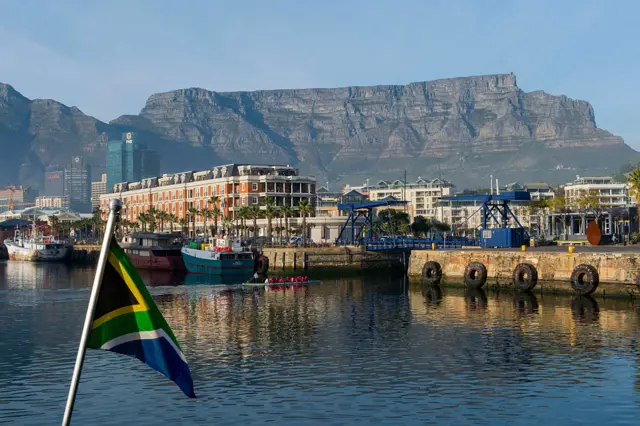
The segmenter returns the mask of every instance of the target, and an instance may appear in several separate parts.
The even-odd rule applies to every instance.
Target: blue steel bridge
[[[336,245],[352,245],[357,244],[365,246],[368,251],[408,250],[417,249],[431,249],[434,243],[437,249],[448,249],[461,248],[465,246],[478,246],[478,240],[450,236],[446,238],[442,235],[426,239],[409,238],[398,236],[376,238],[373,229],[373,211],[377,208],[387,208],[406,205],[407,201],[393,200],[382,200],[355,204],[343,203],[338,203],[338,209],[349,212],[336,241]]]
[[[390,250],[409,251],[413,249],[431,249],[434,243],[437,249],[458,249],[470,246],[495,247],[518,247],[528,243],[529,236],[510,207],[510,202],[525,202],[531,200],[529,192],[523,191],[514,191],[497,194],[481,194],[459,195],[440,198],[445,202],[476,202],[481,205],[473,215],[481,214],[481,238],[477,240],[461,237],[445,237],[446,233],[427,239],[419,239],[393,236],[389,237],[375,238],[373,228],[373,213],[376,208],[390,208],[396,206],[404,206],[408,202],[397,200],[382,200],[356,204],[344,203],[338,203],[338,210],[349,212],[336,241],[336,245],[364,245],[367,250],[374,251]]]

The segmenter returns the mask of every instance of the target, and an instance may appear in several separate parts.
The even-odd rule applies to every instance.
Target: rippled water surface
[[[158,304],[178,338],[189,361],[199,399],[189,401],[174,384],[135,359],[103,351],[88,351],[73,419],[75,424],[173,424],[244,425],[271,423],[281,425],[402,424],[577,424],[640,424],[639,304],[624,300],[595,300],[549,295],[515,297],[512,293],[466,293],[461,289],[429,289],[387,277],[332,279],[308,288],[277,291],[200,284],[202,280],[187,278],[187,285],[168,286],[181,279],[163,275],[144,275]],[[41,425],[60,424],[93,272],[60,266],[11,262],[0,264],[0,423]]]

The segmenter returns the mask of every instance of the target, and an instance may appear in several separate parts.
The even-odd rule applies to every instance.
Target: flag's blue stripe
[[[176,383],[180,388],[188,397],[195,398],[192,379],[188,365],[183,361],[173,347],[164,337],[153,339],[134,340],[121,344],[110,349],[111,351],[135,357],[137,358]]]

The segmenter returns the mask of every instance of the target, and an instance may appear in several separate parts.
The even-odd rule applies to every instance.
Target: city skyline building
[[[44,196],[64,196],[64,173],[65,167],[57,165],[46,167],[45,172],[45,181]]]
[[[80,212],[89,212],[91,209],[91,170],[89,165],[86,165],[82,156],[74,156],[71,160],[71,164],[65,167],[64,174],[64,196],[68,197],[70,210]]]
[[[112,192],[115,184],[126,182],[134,182],[143,179],[160,175],[160,163],[158,154],[154,151],[148,148],[146,143],[136,132],[127,132],[122,134],[121,140],[109,141],[107,148],[106,169],[107,173],[106,192]]]
[[[102,173],[100,181],[95,181],[91,183],[91,205],[92,211],[96,211],[100,206],[100,196],[107,192],[107,173]]]

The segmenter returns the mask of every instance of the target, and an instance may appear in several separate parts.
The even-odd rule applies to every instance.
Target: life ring
[[[571,275],[571,287],[580,295],[590,295],[596,290],[599,284],[599,275],[597,271],[592,265],[582,264],[575,267]]]
[[[255,272],[256,272],[260,275],[264,276],[267,274],[269,267],[269,261],[268,257],[261,255],[256,258],[254,266]]]
[[[485,266],[481,263],[477,262],[472,262],[467,265],[464,274],[464,281],[465,285],[469,288],[475,289],[479,289],[483,287],[486,282],[487,278],[487,270]]]
[[[528,292],[532,290],[536,286],[538,278],[537,269],[531,264],[522,263],[517,265],[514,269],[513,274],[513,280],[515,288],[518,292]]]
[[[441,267],[439,263],[435,261],[429,261],[424,264],[422,271],[422,280],[425,284],[430,285],[439,285],[442,277],[442,271]]]

